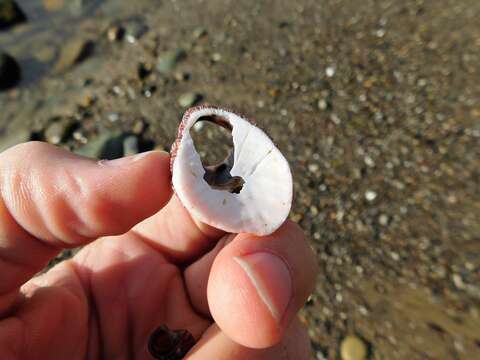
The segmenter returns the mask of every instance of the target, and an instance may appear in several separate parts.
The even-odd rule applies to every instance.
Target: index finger
[[[84,245],[101,236],[122,234],[139,222],[161,209],[171,196],[169,155],[159,152],[151,152],[117,160],[100,162],[74,155],[58,148],[44,143],[32,142],[19,145],[0,154],[0,295],[5,295],[15,290],[40,270],[63,248],[69,248]]]

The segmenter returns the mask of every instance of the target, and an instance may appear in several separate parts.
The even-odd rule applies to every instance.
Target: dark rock
[[[149,76],[151,74],[152,70],[152,65],[149,63],[139,63],[137,67],[137,74],[139,79],[142,80]]]
[[[85,145],[74,152],[77,154],[88,157],[100,159],[109,159],[109,160],[122,157],[123,155],[123,141],[127,135],[121,133],[116,131],[107,131],[101,133],[95,138],[91,140]]]
[[[52,144],[57,145],[63,141],[73,132],[75,125],[74,121],[70,119],[60,119],[62,120],[55,121],[50,124],[45,131],[44,136],[46,141]]]
[[[120,26],[115,25],[110,28],[109,28],[107,32],[107,36],[108,40],[112,42],[117,41],[121,41],[124,37],[125,33],[125,29],[124,28]]]
[[[0,91],[8,89],[16,85],[20,81],[21,75],[20,67],[13,57],[6,53],[0,51]]]
[[[25,15],[18,5],[12,0],[0,0],[0,30],[7,29],[15,25],[26,21],[27,20]]]
[[[82,38],[74,39],[64,46],[62,50],[59,58],[53,69],[54,73],[60,73],[71,67],[76,64],[80,63],[92,54],[94,46],[94,43],[90,40]]]

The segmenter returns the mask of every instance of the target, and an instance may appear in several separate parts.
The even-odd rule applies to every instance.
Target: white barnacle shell
[[[213,106],[200,106],[189,109],[185,114],[179,127],[178,137],[172,148],[172,183],[177,196],[192,216],[199,221],[231,233],[245,232],[262,236],[274,232],[286,220],[291,208],[293,193],[292,177],[288,162],[265,133],[246,119],[232,112]],[[199,121],[211,121],[232,131],[233,151],[224,163],[211,167],[204,167],[194,145],[190,130],[195,123]]]

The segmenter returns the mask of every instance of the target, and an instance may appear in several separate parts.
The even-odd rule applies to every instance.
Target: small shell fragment
[[[179,127],[178,137],[172,148],[171,162],[173,187],[179,199],[192,216],[199,221],[228,232],[235,233],[245,232],[262,236],[270,234],[280,227],[290,212],[293,194],[293,185],[292,176],[288,162],[266,134],[248,120],[232,112],[213,106],[199,106],[187,110]],[[189,131],[198,121],[210,121],[231,131],[234,149],[223,163],[213,166],[203,166]]]

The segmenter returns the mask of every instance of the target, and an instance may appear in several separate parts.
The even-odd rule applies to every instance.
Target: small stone
[[[140,80],[144,80],[146,78],[151,74],[152,70],[152,64],[150,63],[144,63],[142,62],[137,65],[137,75]]]
[[[367,316],[368,314],[368,310],[365,306],[361,305],[358,309],[361,315],[362,314],[363,316]]]
[[[62,48],[59,58],[57,62],[53,68],[54,73],[59,73],[64,71],[76,64],[80,63],[92,54],[94,46],[93,42],[87,39],[83,38],[78,38],[72,40]]]
[[[193,35],[192,33],[194,39],[198,39],[204,37],[208,34],[207,30],[203,28],[197,28],[193,31]]]
[[[319,165],[314,163],[315,164],[309,164],[308,166],[308,170],[312,173],[317,173],[319,170]]]
[[[139,153],[139,142],[137,136],[131,135],[126,137],[123,141],[123,155],[126,156],[134,155]]]
[[[328,108],[328,104],[327,100],[323,99],[319,99],[321,100],[318,100],[317,105],[318,108],[323,111],[327,109]]]
[[[175,72],[174,76],[177,81],[185,81],[189,80],[191,76],[190,73],[181,71],[176,71],[178,72]]]
[[[221,61],[222,57],[223,56],[219,53],[216,53],[212,54],[212,61],[217,62]]]
[[[187,54],[183,49],[176,49],[167,52],[160,56],[157,60],[156,67],[157,71],[164,73],[167,73],[171,71],[176,67],[178,63],[185,59]]]
[[[91,140],[85,145],[75,151],[77,154],[88,157],[100,159],[112,159],[119,158],[123,156],[123,140],[125,139],[125,135],[118,132],[114,132],[106,131],[101,133],[95,138]]]
[[[112,112],[108,114],[107,117],[110,122],[113,123],[117,122],[120,118],[120,115],[119,114],[115,112]]]
[[[125,34],[125,30],[123,27],[119,26],[113,26],[107,30],[107,37],[110,42],[119,41],[121,41],[123,38]]]
[[[395,261],[399,261],[400,260],[400,256],[399,254],[395,252],[391,252],[390,254],[391,258]]]
[[[341,124],[341,120],[339,116],[337,114],[333,113],[330,116],[330,118],[335,125],[339,125]]]
[[[368,350],[367,346],[363,340],[358,337],[354,335],[349,335],[343,339],[340,345],[340,353],[342,360],[362,360],[366,359]]]
[[[95,0],[69,0],[68,3],[68,8],[71,14],[75,16],[78,16],[83,14],[87,8],[89,4],[90,4]]]
[[[188,92],[181,95],[178,99],[178,103],[181,107],[185,108],[189,108],[197,103],[202,99],[202,95],[197,93],[192,92]]]
[[[139,135],[143,133],[146,127],[146,125],[144,121],[140,119],[135,122],[132,128],[132,132],[137,135]]]
[[[389,221],[389,216],[384,214],[381,214],[379,217],[379,221],[380,225],[384,226],[388,225]]]
[[[332,77],[334,76],[336,72],[336,68],[332,66],[328,66],[325,70],[325,72],[326,76],[331,78]]]
[[[18,64],[13,57],[6,53],[0,51],[0,91],[9,89],[17,84],[20,80],[21,76],[21,72],[20,68]]]
[[[150,85],[146,84],[148,85],[143,86],[141,90],[142,95],[146,97],[146,98],[150,98],[156,90],[158,88],[154,85]]]
[[[97,98],[95,94],[93,94],[90,92],[84,91],[86,92],[82,93],[80,97],[78,98],[77,103],[80,107],[87,108],[89,107],[97,101]]]
[[[52,144],[57,145],[61,143],[68,135],[72,128],[73,124],[71,120],[67,119],[56,121],[50,124],[46,129],[44,135],[46,141]]]
[[[72,136],[74,139],[82,144],[86,144],[88,143],[88,139],[81,130],[77,130],[73,132]]]
[[[7,29],[15,25],[26,21],[27,20],[25,15],[18,5],[12,0],[0,0],[0,30]]]
[[[303,216],[300,214],[296,213],[291,216],[291,220],[296,223],[298,223],[302,220]]]
[[[380,29],[378,29],[375,33],[376,36],[380,38],[381,38],[386,34],[386,30],[382,28]]]
[[[45,10],[48,11],[52,12],[61,10],[63,9],[65,4],[64,1],[65,0],[42,0],[42,3]]]
[[[377,197],[377,193],[376,192],[371,190],[367,190],[365,193],[365,199],[370,202],[374,201]]]
[[[464,283],[462,278],[458,273],[457,275],[456,273],[452,275],[452,280],[455,286],[459,289],[464,289],[465,287],[465,283]]]
[[[143,23],[139,20],[132,20],[128,22],[124,25],[125,31],[125,37],[126,41],[130,43],[134,43],[139,39],[148,31],[148,27]]]
[[[364,161],[367,166],[370,167],[375,167],[375,163],[373,159],[369,156],[368,155],[364,157]]]
[[[55,47],[45,45],[33,51],[33,54],[34,58],[44,63],[49,63],[54,60],[56,54],[56,50]]]

